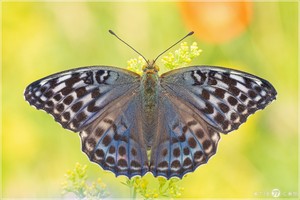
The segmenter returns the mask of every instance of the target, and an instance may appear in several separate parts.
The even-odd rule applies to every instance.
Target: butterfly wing
[[[161,86],[168,92],[183,99],[188,105],[193,107],[200,116],[204,120],[217,130],[223,133],[227,133],[238,128],[241,124],[245,122],[248,116],[254,113],[258,110],[263,109],[276,98],[277,93],[273,86],[268,81],[253,75],[239,71],[225,68],[210,66],[198,66],[194,67],[189,67],[171,71],[162,75],[161,78]]]
[[[139,96],[137,95],[130,96],[125,94],[122,98],[117,100],[119,102],[113,102],[114,107],[111,107],[104,113],[93,123],[86,127],[80,134],[82,141],[82,150],[87,154],[91,161],[98,163],[103,169],[111,171],[117,175],[124,175],[130,178],[136,175],[142,176],[148,172],[148,160],[142,132],[142,125],[140,120],[141,118],[139,110],[140,110]]]
[[[118,68],[102,66],[93,66],[80,68],[58,73],[39,80],[31,84],[26,88],[24,96],[27,101],[38,109],[42,109],[53,116],[55,120],[65,128],[75,132],[79,132],[82,139],[82,148],[92,161],[96,162],[105,169],[112,171],[117,175],[123,174],[129,176],[145,174],[145,167],[144,165],[147,160],[146,151],[143,144],[143,138],[137,136],[140,132],[140,122],[133,120],[137,115],[137,109],[138,101],[136,93],[140,83],[140,77],[138,74]],[[134,152],[131,157],[128,152]]]
[[[150,167],[151,172],[156,176],[163,176],[169,178],[175,176],[180,178],[185,174],[193,171],[200,165],[207,162],[210,157],[216,153],[217,144],[220,137],[218,132],[227,133],[237,128],[246,121],[247,117],[256,111],[263,108],[276,98],[276,92],[273,86],[265,80],[247,73],[218,67],[206,66],[199,66],[195,67],[189,67],[171,71],[162,75],[160,81],[161,88],[160,95],[158,132],[152,148]]]
[[[176,177],[182,178],[187,172],[192,172],[200,165],[206,163],[211,156],[215,154],[218,142],[220,137],[218,132],[208,124],[195,112],[193,108],[188,106],[182,99],[169,93],[163,92],[161,95],[159,106],[159,110],[158,131],[151,150],[150,170],[154,176],[163,176],[167,178]]]
[[[54,74],[34,82],[27,87],[24,94],[26,100],[38,109],[41,109],[52,115],[57,122],[61,124],[65,128],[77,132],[81,131],[86,126],[97,118],[106,110],[108,105],[114,100],[119,98],[126,93],[132,93],[139,85],[140,76],[132,72],[123,69],[101,66],[94,66],[90,67],[83,67]]]

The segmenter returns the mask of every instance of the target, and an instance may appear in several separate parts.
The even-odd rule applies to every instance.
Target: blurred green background
[[[152,59],[191,30],[196,31],[195,35],[187,39],[189,43],[196,41],[203,52],[192,64],[220,65],[249,72],[269,80],[278,91],[278,99],[265,109],[250,117],[240,129],[222,137],[218,147],[218,152],[207,164],[200,167],[193,173],[184,178],[180,183],[184,190],[181,197],[206,198],[237,198],[270,197],[273,189],[279,189],[282,197],[297,197],[298,183],[298,136],[297,132],[298,88],[298,65],[297,61],[298,49],[298,2],[288,2],[224,3],[205,5],[200,3],[188,4],[169,2],[150,3],[144,2],[105,3],[101,2],[80,3],[38,2],[33,3],[11,2],[3,2],[2,7],[3,68],[2,75],[3,114],[2,123],[2,176],[3,197],[9,198],[24,197],[32,198],[45,197],[61,197],[61,183],[64,179],[64,173],[69,169],[73,169],[76,162],[88,165],[88,173],[92,180],[101,177],[113,197],[128,197],[129,189],[120,183],[127,179],[123,177],[115,178],[112,173],[103,171],[98,165],[89,162],[88,158],[81,151],[81,143],[77,134],[64,129],[48,115],[31,107],[24,101],[23,94],[25,87],[33,81],[56,72],[76,67],[98,64],[125,67],[128,59],[138,57],[135,53],[108,33],[108,29],[112,29],[146,57]],[[154,188],[157,181],[149,173],[146,177]]]

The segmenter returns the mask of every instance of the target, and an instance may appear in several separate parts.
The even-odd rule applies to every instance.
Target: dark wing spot
[[[188,139],[188,143],[191,148],[195,148],[196,146],[196,142],[194,138],[192,137]]]
[[[223,113],[227,113],[229,111],[229,107],[225,104],[224,103],[220,103],[218,104],[220,109],[221,109]]]
[[[101,149],[97,149],[95,152],[96,156],[100,158],[100,159],[104,157],[104,151]]]
[[[88,105],[87,110],[89,112],[96,112],[100,110],[102,108],[95,106],[95,101],[94,101],[92,102]]]
[[[122,135],[120,139],[120,140],[126,142],[124,143],[128,143],[128,136],[124,135]]]
[[[234,86],[238,83],[237,82],[236,80],[229,77],[229,73],[225,73],[227,72],[223,73],[222,80],[223,82],[230,86],[232,86],[230,85]]]
[[[75,91],[76,94],[78,98],[85,96],[87,92],[85,87],[79,87],[81,88],[77,88]]]
[[[102,70],[98,70],[96,73],[96,81],[100,84],[105,83],[105,82],[109,77],[109,71]],[[107,75],[103,75],[105,74],[106,71],[107,73]]]
[[[168,152],[168,150],[167,149],[163,149],[162,152],[162,156],[166,156]]]
[[[209,92],[207,90],[203,89],[201,95],[204,99],[209,100],[210,96]]]
[[[222,126],[223,130],[227,130],[227,129],[229,125],[229,121],[228,120],[224,120],[224,123],[223,121]]]
[[[127,167],[127,165],[128,165],[126,160],[124,159],[120,159],[117,163],[118,166],[123,167]]]
[[[180,168],[180,162],[178,160],[174,160],[171,164],[171,168]]]
[[[188,147],[185,147],[183,150],[184,155],[189,155],[190,153],[190,151]]]
[[[89,72],[86,73],[86,76],[83,80],[85,84],[93,84],[93,73],[89,71]]]
[[[244,105],[240,104],[238,104],[237,109],[237,111],[241,113],[246,110],[246,107]]]
[[[117,141],[119,141],[121,137],[122,136],[117,133],[115,133],[113,139]]]
[[[44,96],[48,98],[52,97],[53,93],[53,92],[54,91],[51,90],[47,91],[45,94],[44,92]]]
[[[192,126],[197,124],[198,123],[194,120],[190,121],[186,124],[189,126]]]
[[[231,113],[230,119],[233,121],[234,121],[238,118],[238,114],[236,113]]]
[[[171,143],[173,144],[174,143],[178,143],[179,141],[176,137],[172,137]]]
[[[134,160],[132,160],[130,166],[131,164],[131,167],[137,168],[141,168],[141,164]]]
[[[57,104],[56,107],[57,111],[62,112],[64,109],[64,105],[62,104]]]
[[[227,98],[227,99],[229,103],[233,106],[237,104],[238,102],[234,97],[230,96]]]
[[[75,103],[71,108],[72,111],[75,112],[79,111],[81,108],[83,104],[80,100],[79,102]]]
[[[215,95],[216,96],[222,99],[226,96],[225,95],[226,91],[222,89],[218,88],[216,88],[214,93]]]
[[[114,146],[110,146],[109,151],[110,154],[114,154],[116,149],[115,148]]]
[[[213,78],[209,77],[208,80],[208,84],[211,85],[217,85],[217,80]]]
[[[246,100],[248,97],[246,95],[242,94],[241,93],[240,98],[242,101],[246,101]]]
[[[178,138],[178,139],[180,142],[184,142],[186,139],[185,134],[181,134]]]
[[[120,156],[124,156],[126,154],[126,150],[125,147],[121,146],[120,146],[118,151]]]
[[[53,101],[47,101],[46,105],[49,107],[53,107],[54,105]]]
[[[230,92],[235,96],[239,95],[240,91],[239,89],[234,86],[230,86],[232,87],[229,87],[229,92]]]
[[[88,138],[86,141],[89,145],[90,146],[93,148],[96,146],[96,142],[94,138]]]
[[[138,155],[137,154],[137,152],[135,148],[132,148],[131,150],[131,154],[134,156]]]
[[[83,121],[87,119],[87,115],[83,112],[81,112],[77,115],[76,119],[77,117],[78,121]]]
[[[103,142],[104,146],[108,146],[110,143],[112,139],[109,135],[106,135],[103,139],[102,144]]]
[[[204,137],[204,131],[201,129],[197,129],[195,132],[196,136],[200,139]]]
[[[69,95],[71,96],[67,96],[64,100],[63,102],[67,105],[70,105],[71,104],[73,100],[73,96]]]
[[[251,96],[249,97],[253,99],[254,98],[258,95],[257,94],[255,91],[251,90],[249,90],[248,93],[248,95]]]
[[[80,81],[79,75],[80,77],[79,73],[76,73],[72,75],[71,78],[70,78],[65,81],[66,86],[71,87],[73,87],[74,84]]]
[[[95,134],[97,137],[101,137],[103,135],[104,131],[102,128],[98,127],[97,126],[95,133]]]
[[[224,117],[224,116],[219,113],[218,112],[214,118],[216,122],[217,121],[220,125],[221,124],[223,123],[225,118]]]
[[[208,149],[211,145],[211,141],[210,140],[206,140],[203,142],[203,146],[204,150]]]
[[[173,151],[173,156],[175,157],[179,157],[180,155],[180,149],[179,148],[175,148]]]
[[[93,90],[91,94],[91,97],[94,98],[99,97],[100,96],[100,92],[99,88],[97,88]]]
[[[168,166],[168,162],[167,161],[163,161],[158,164],[158,168],[167,168]]]
[[[40,92],[43,93],[47,90],[47,87],[44,86],[40,88]]]
[[[205,101],[205,105],[206,107],[202,109],[201,110],[201,111],[207,114],[212,114],[214,112],[214,108],[213,107],[210,103],[206,102]]]
[[[254,89],[259,93],[262,91],[262,88],[258,86],[257,85]]]
[[[63,118],[66,120],[70,120],[70,113],[68,112],[66,112],[62,114]]]
[[[56,94],[53,98],[57,101],[61,100],[62,96],[62,95],[58,93],[59,94]]]
[[[61,94],[65,96],[66,95],[67,95],[71,93],[73,89],[70,87],[66,87],[64,88],[59,92],[63,93]]]
[[[247,105],[249,107],[255,107],[256,106],[254,101],[250,100],[249,101]]]
[[[106,122],[104,123],[113,124],[113,120],[109,119],[110,118],[106,118],[102,121]]]
[[[183,164],[184,167],[189,167],[192,163],[191,159],[187,157],[184,161]]]
[[[203,155],[203,152],[201,151],[196,151],[194,154],[194,159],[196,160],[200,159]]]
[[[110,156],[106,158],[106,163],[111,164],[109,165],[114,165],[115,163],[115,161],[113,157]]]

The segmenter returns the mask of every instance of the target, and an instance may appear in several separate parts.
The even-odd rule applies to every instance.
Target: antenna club
[[[194,31],[190,31],[192,32],[188,33],[188,37],[189,36],[194,34]]]
[[[109,30],[109,33],[113,35],[117,35],[111,30]]]

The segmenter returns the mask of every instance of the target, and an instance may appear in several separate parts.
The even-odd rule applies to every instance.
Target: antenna
[[[155,63],[158,58],[170,49],[176,45],[187,37],[192,35],[193,34],[195,33],[192,31],[190,32],[185,36],[177,42],[161,53],[155,58],[153,63]]]
[[[142,57],[146,62],[148,64],[149,64],[148,60],[140,53],[130,45],[123,40],[119,37],[111,30],[109,30],[109,33],[113,35],[118,39],[129,47]]]
[[[113,35],[118,39],[129,47],[142,57],[146,62],[149,66],[149,61],[140,53],[130,45],[123,40],[118,36],[111,30],[109,30],[109,33]],[[153,64],[155,63],[158,58],[170,49],[176,45],[187,37],[192,35],[193,34],[195,33],[192,31],[190,32],[181,39],[167,49],[161,53],[154,59]]]

